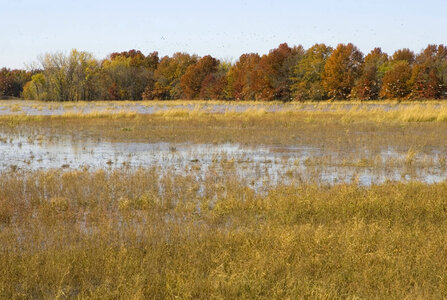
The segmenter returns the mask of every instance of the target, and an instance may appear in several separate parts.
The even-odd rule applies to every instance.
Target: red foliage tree
[[[427,45],[429,46],[425,49],[416,57],[410,82],[412,90],[411,95],[414,98],[424,98],[428,99],[433,98],[440,98],[444,92],[445,88],[443,80],[444,70],[447,66],[447,48],[442,45],[438,46],[434,45]]]
[[[285,42],[276,48],[270,51],[268,55],[263,55],[259,63],[259,71],[261,75],[259,78],[259,83],[255,92],[255,98],[265,100],[280,100],[287,101],[291,100],[291,90],[293,71],[298,61],[304,54],[304,50],[301,46],[293,48],[290,48]]]
[[[361,76],[357,81],[354,89],[353,93],[356,98],[367,100],[376,99],[379,97],[380,90],[382,82],[382,73],[381,75],[378,69],[388,61],[388,55],[382,52],[381,48],[374,48],[365,58]]]
[[[202,88],[206,89],[207,87],[203,84],[210,84],[211,78],[206,81],[207,76],[211,75],[216,72],[220,61],[208,55],[199,60],[196,64],[189,66],[185,73],[181,78],[180,83],[184,94],[187,99],[198,99]]]

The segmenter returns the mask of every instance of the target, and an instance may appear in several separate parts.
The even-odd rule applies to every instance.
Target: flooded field
[[[446,158],[447,154],[443,148],[433,148],[428,152],[422,153],[410,148],[407,152],[394,149],[392,145],[371,152],[364,148],[356,149],[325,150],[321,147],[303,144],[285,145],[243,145],[234,143],[214,144],[171,143],[165,142],[148,143],[140,142],[116,142],[96,140],[92,138],[83,139],[60,135],[49,139],[41,136],[11,135],[0,135],[0,171],[17,170],[37,170],[60,169],[68,170],[85,169],[94,171],[99,169],[112,170],[118,168],[159,168],[163,170],[174,170],[179,174],[194,174],[199,182],[211,168],[223,176],[222,167],[231,163],[237,170],[237,174],[258,189],[280,183],[303,182],[313,181],[328,184],[357,182],[363,185],[380,184],[386,181],[419,181],[427,183],[441,182],[447,178]]]
[[[0,125],[0,170],[92,169],[147,168],[157,167],[163,170],[174,170],[180,174],[194,173],[197,178],[201,178],[212,168],[222,174],[222,163],[232,162],[238,171],[238,175],[257,188],[296,181],[329,184],[357,182],[366,186],[392,181],[436,183],[446,179],[447,135],[445,122],[404,122],[396,120],[377,122],[351,112],[365,112],[376,107],[405,111],[409,109],[424,114],[428,113],[420,107],[432,107],[443,104],[432,102],[419,104],[379,103],[350,104],[346,103],[249,104],[238,102],[228,105],[219,102],[193,104],[186,102],[163,103],[112,102],[61,104],[55,103],[27,102],[20,109],[25,113],[17,117],[13,115],[5,116]],[[66,112],[71,109],[80,110],[84,113],[104,109],[107,113],[84,117]],[[9,110],[21,102],[16,101],[8,104]],[[39,112],[56,116],[33,116]],[[44,106],[43,110],[33,110],[36,105]],[[372,110],[368,116],[378,113]],[[164,113],[153,113],[162,109]],[[312,108],[316,111],[306,111]]]
[[[260,298],[290,298],[344,298],[350,295],[360,298],[440,298],[447,293],[447,214],[447,106],[441,102],[401,103],[233,103],[143,102],[53,103],[6,101],[0,103],[0,251],[0,298],[137,298],[175,298],[179,295],[191,295],[185,298]]]

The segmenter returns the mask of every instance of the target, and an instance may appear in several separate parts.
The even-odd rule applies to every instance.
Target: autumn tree
[[[301,46],[290,48],[285,42],[276,48],[271,50],[268,54],[262,56],[259,62],[258,72],[260,73],[257,77],[258,82],[255,86],[255,99],[260,100],[276,100],[291,101],[291,87],[294,68],[304,54],[304,50]]]
[[[122,100],[127,99],[134,100],[138,100],[142,99],[142,95],[148,85],[153,86],[155,81],[154,76],[155,69],[158,64],[158,53],[152,53],[149,58],[145,57],[140,51],[134,50],[127,51],[118,53],[112,53],[109,58],[103,61],[102,66],[103,70],[108,78],[108,99],[119,99]]]
[[[291,87],[293,100],[308,100],[310,99],[315,100],[327,99],[327,94],[322,85],[322,75],[327,59],[332,52],[332,48],[327,46],[324,44],[316,44],[308,49],[296,65],[294,69],[292,80],[293,83]]]
[[[405,49],[400,49],[394,52],[394,53],[392,56],[392,61],[407,61],[409,65],[412,65],[415,60],[415,56],[414,52],[407,48],[403,48]]]
[[[258,89],[257,85],[259,81],[258,78],[260,75],[259,66],[259,62],[261,58],[259,54],[253,53],[241,55],[238,60],[229,70],[227,75],[228,89],[228,94],[229,98],[237,100],[252,100],[255,98],[255,94]]]
[[[40,58],[40,62],[42,66],[44,77],[45,75],[46,89],[46,93],[48,97],[48,100],[61,101],[66,101],[71,100],[69,93],[71,83],[70,80],[68,57],[63,54],[64,53],[58,52],[60,53],[47,54]]]
[[[154,73],[154,85],[151,87],[146,87],[143,96],[144,99],[158,99],[162,100],[175,99],[179,99],[184,96],[182,88],[180,84],[180,79],[185,73],[188,67],[194,64],[198,61],[198,56],[177,52],[172,57],[166,56],[161,59]]]
[[[73,49],[68,56],[62,53],[47,54],[40,58],[40,62],[42,71],[43,78],[35,76],[33,84],[26,87],[35,89],[39,86],[39,92],[33,93],[28,90],[27,93],[28,96],[35,95],[40,98],[45,93],[46,100],[63,101],[90,100],[96,99],[102,96],[100,90],[102,86],[97,80],[100,69],[100,64],[89,52],[81,52]]]
[[[380,97],[385,98],[403,98],[408,96],[411,91],[411,85],[410,81],[412,74],[413,64],[415,60],[415,55],[411,50],[404,48],[405,49],[400,49],[394,52],[390,59],[378,69],[385,74],[383,76],[383,81],[380,93]]]
[[[447,64],[447,48],[442,45],[430,45],[417,55],[413,68],[410,83],[412,90],[410,95],[414,98],[439,98],[445,93],[444,77],[445,67]]]
[[[24,86],[23,91],[23,98],[29,100],[47,100],[49,99],[48,92],[49,88],[47,84],[47,81],[43,73],[37,73],[31,77],[31,80],[27,82]]]
[[[379,97],[381,87],[384,74],[381,68],[388,60],[388,55],[382,52],[381,48],[374,48],[365,58],[362,70],[362,74],[356,83],[352,93],[354,97],[365,100],[378,99]]]
[[[407,60],[400,60],[393,63],[390,69],[386,72],[383,78],[383,82],[380,94],[381,97],[390,99],[393,98],[403,98],[407,96],[411,91],[409,82],[411,75],[412,70],[410,65]]]
[[[160,61],[159,55],[157,51],[155,51],[153,52],[148,54],[145,58],[144,66],[148,69],[154,72],[157,68]]]
[[[230,62],[223,62],[221,61],[218,66],[216,71],[209,74],[203,79],[200,91],[199,98],[202,99],[209,100],[213,99],[218,100],[226,100],[233,99],[229,96],[227,75],[231,66]]]
[[[0,71],[0,97],[20,97],[24,84],[31,79],[31,73],[23,70],[11,70],[7,68],[2,68]]]
[[[208,55],[201,58],[185,53],[178,53],[160,58],[157,51],[145,56],[139,49],[112,53],[99,63],[90,53],[73,50],[67,55],[63,53],[46,54],[39,59],[40,65],[36,71],[12,70],[4,68],[0,70],[0,97],[17,97],[21,95],[28,99],[42,99],[58,101],[68,101],[106,99],[120,100],[159,99],[203,99],[270,100],[343,99],[356,97],[360,99],[397,98],[409,97],[418,98],[436,98],[447,97],[447,48],[443,45],[430,45],[417,55],[407,48],[397,50],[390,56],[382,52],[380,48],[376,48],[363,59],[363,54],[352,44],[339,44],[335,50],[323,44],[317,44],[305,51],[302,46],[289,47],[285,42],[262,56],[256,53],[244,54],[234,63],[222,62]]]
[[[199,60],[198,62],[188,67],[185,73],[181,78],[180,83],[184,94],[187,99],[198,99],[204,82],[204,79],[208,77],[207,84],[209,84],[212,77],[212,74],[216,72],[220,62],[216,59],[208,55]]]
[[[438,76],[436,69],[430,67],[426,65],[420,65],[418,64],[413,67],[411,77],[409,81],[409,85],[411,88],[411,97],[414,98],[428,99],[432,98],[436,99],[440,98],[442,94],[443,86],[441,81]]]
[[[346,45],[340,43],[329,57],[326,62],[322,78],[323,86],[329,96],[335,99],[345,99],[349,97],[352,89],[356,81],[361,75],[363,59],[363,54],[352,44],[350,43]]]

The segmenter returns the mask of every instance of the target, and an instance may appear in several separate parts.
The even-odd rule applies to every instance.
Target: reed
[[[172,298],[189,299],[258,299],[347,298],[386,299],[443,298],[447,293],[447,218],[447,181],[432,184],[404,179],[400,182],[388,180],[398,170],[403,178],[421,172],[445,174],[447,146],[447,105],[442,102],[308,102],[304,103],[212,102],[124,102],[42,103],[23,104],[43,110],[65,108],[63,115],[33,116],[21,113],[0,116],[0,142],[3,147],[27,144],[45,145],[69,140],[80,149],[86,140],[128,143],[169,143],[169,151],[153,166],[141,168],[119,167],[111,160],[99,169],[72,168],[66,163],[58,169],[28,170],[13,165],[0,171],[0,299],[54,298],[105,299],[115,298],[148,299]],[[209,144],[218,145],[231,143],[255,147],[271,147],[270,151],[291,152],[258,163],[249,156],[233,156],[223,151],[204,165],[205,156],[196,155],[180,169],[163,165],[163,159],[176,154],[183,143]],[[330,169],[356,169],[348,183],[331,183],[321,178]],[[385,176],[382,184],[361,184],[359,176],[363,170]],[[306,159],[293,156],[295,146],[308,147],[311,154]],[[154,113],[145,115],[136,112],[137,105],[154,106]],[[268,170],[274,164],[284,171],[270,177]],[[228,104],[221,112],[213,112],[209,105]],[[38,159],[31,153],[25,159],[30,166]],[[246,168],[252,170],[256,177],[243,175]],[[248,107],[240,111],[242,103]]]
[[[0,295],[4,299],[25,298],[193,298],[197,299],[222,298],[442,298],[447,292],[447,259],[441,254],[447,252],[446,209],[447,183],[428,185],[420,183],[388,183],[367,188],[352,184],[321,187],[314,184],[282,185],[269,189],[267,194],[259,194],[246,186],[243,179],[235,178],[230,167],[222,177],[207,175],[200,189],[194,177],[153,169],[120,169],[113,171],[41,171],[21,173],[11,172],[3,173],[0,179],[0,262],[1,266]]]

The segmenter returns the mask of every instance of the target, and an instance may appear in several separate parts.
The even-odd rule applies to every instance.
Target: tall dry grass
[[[120,298],[133,299],[164,298],[199,299],[222,298],[230,299],[341,298],[443,298],[447,293],[447,223],[447,183],[428,185],[417,183],[392,183],[364,188],[353,184],[328,187],[311,184],[278,186],[261,195],[249,188],[229,168],[224,176],[207,175],[204,186],[200,189],[194,177],[153,168],[136,170],[120,169],[112,172],[79,170],[66,172],[54,170],[19,173],[7,171],[0,178],[0,297],[4,299],[39,298],[93,298],[97,299]]]
[[[66,170],[27,171],[14,169],[0,172],[0,299],[78,298],[105,299],[115,298],[136,299],[169,298],[192,299],[257,299],[336,298],[417,299],[444,298],[447,294],[447,217],[447,182],[430,185],[416,182],[403,183],[389,182],[364,188],[355,183],[327,186],[316,175],[307,182],[299,181],[293,172],[288,175],[290,184],[268,185],[259,193],[253,189],[249,179],[241,176],[236,161],[222,161],[220,170],[209,168],[199,183],[197,173],[157,167],[137,169],[123,168],[110,171]],[[445,112],[443,103],[387,103],[388,107],[373,108],[359,103],[328,103],[297,103],[276,112],[270,112],[268,106],[256,106],[242,113],[230,108],[224,113],[209,113],[200,104],[191,109],[172,107],[166,110],[159,109],[152,115],[140,115],[125,109],[120,114],[113,110],[69,113],[52,117],[19,115],[0,117],[1,142],[6,143],[25,135],[30,142],[56,141],[61,135],[70,136],[76,144],[88,139],[124,142],[215,143],[238,143],[250,145],[308,145],[322,150],[322,157],[311,157],[303,163],[318,174],[329,165],[381,169],[407,168],[410,173],[420,166],[427,168],[445,168],[445,156],[432,157],[434,149],[443,153],[447,146],[447,125],[442,116]],[[401,158],[383,159],[380,155],[388,146],[405,155]],[[343,153],[333,159],[330,153]],[[353,150],[360,151],[361,156],[352,154]]]
[[[285,114],[288,118],[304,117],[312,119],[327,115],[343,116],[343,120],[347,122],[353,122],[366,119],[376,122],[443,122],[447,120],[447,103],[442,101],[370,101],[366,102],[356,101],[349,101],[295,102],[286,103],[278,102],[232,101],[193,101],[177,100],[175,101],[123,101],[65,102],[61,103],[30,101],[0,101],[0,108],[12,114],[9,118],[26,118],[31,119],[35,117],[27,115],[24,108],[32,108],[49,113],[54,112],[56,118],[102,118],[107,117],[116,118],[133,116],[138,113],[138,108],[153,108],[154,114],[167,118],[179,118],[188,119],[207,118],[209,114],[213,114],[217,118],[264,118],[267,113],[275,116]]]

